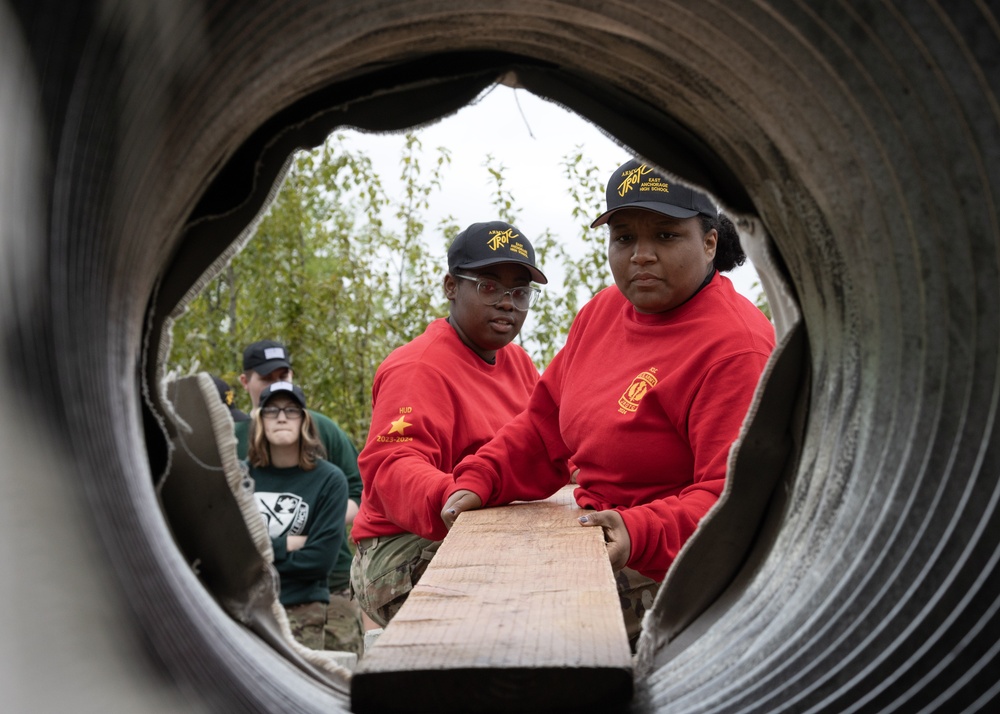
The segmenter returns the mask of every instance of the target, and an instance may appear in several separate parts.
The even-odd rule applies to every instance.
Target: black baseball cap
[[[211,375],[222,401],[229,409],[232,417],[234,421],[247,421],[250,417],[244,412],[235,406],[235,393],[231,386],[225,381],[216,375]]]
[[[648,163],[633,159],[620,166],[612,175],[607,184],[606,195],[607,210],[591,224],[591,228],[605,224],[613,212],[625,208],[639,208],[654,211],[674,218],[687,219],[701,214],[713,218],[718,218],[718,211],[711,199],[703,193],[668,178]]]
[[[291,382],[283,381],[278,381],[267,386],[260,394],[259,403],[261,407],[265,406],[269,399],[278,394],[286,394],[292,397],[303,408],[307,407],[304,393],[301,388]]]
[[[459,269],[475,269],[495,264],[508,263],[522,264],[527,268],[534,282],[546,285],[547,279],[535,264],[535,254],[532,244],[513,225],[500,221],[473,223],[456,236],[448,250],[448,263],[450,272]]]
[[[260,375],[265,376],[279,369],[291,369],[287,351],[284,345],[278,342],[270,340],[262,340],[253,343],[246,347],[243,354],[243,372],[252,369]]]

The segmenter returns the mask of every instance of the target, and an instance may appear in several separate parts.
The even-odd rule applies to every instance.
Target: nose
[[[495,307],[505,310],[510,311],[514,310],[512,291],[506,289]]]
[[[651,240],[641,239],[635,241],[634,246],[633,255],[631,259],[633,263],[642,264],[647,264],[656,261],[656,254],[654,249],[654,245]]]

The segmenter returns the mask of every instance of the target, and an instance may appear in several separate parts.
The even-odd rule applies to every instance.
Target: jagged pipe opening
[[[163,359],[168,352],[170,315],[194,296],[206,279],[218,273],[234,249],[247,240],[252,231],[246,225],[265,210],[290,156],[285,152],[319,143],[331,132],[344,125],[397,130],[431,120],[432,102],[438,100],[441,115],[455,111],[498,80],[537,91],[567,107],[599,114],[608,132],[629,138],[625,143],[644,143],[652,153],[669,157],[670,165],[695,170],[702,184],[729,193],[728,204],[749,202],[724,161],[696,139],[692,133],[665,114],[653,111],[611,87],[598,91],[593,81],[587,83],[588,93],[582,92],[578,81],[564,81],[548,67],[532,63],[529,58],[476,54],[425,58],[403,69],[393,68],[391,78],[419,73],[418,88],[404,87],[380,94],[371,107],[364,101],[327,108],[323,103],[350,90],[340,87],[326,88],[322,98],[308,97],[285,113],[291,117],[309,115],[311,119],[273,130],[274,134],[259,131],[237,154],[237,161],[225,166],[199,203],[179,255],[167,269],[151,314],[155,316],[150,329],[158,359],[148,379],[155,384],[163,380]],[[763,265],[763,282],[782,286],[776,315],[797,315],[779,258],[761,229],[759,219],[733,214],[745,231],[748,249]],[[691,620],[730,579],[746,554],[745,550],[733,553],[728,562],[713,572],[713,587],[685,596],[685,616]],[[742,541],[750,543],[775,479],[764,482],[759,477],[754,487],[761,495],[741,519]],[[249,186],[234,163],[252,163],[257,189],[248,197],[228,190],[232,185]],[[456,65],[476,69],[475,73],[457,79],[425,77],[425,73]],[[772,447],[773,474],[779,474],[787,457],[787,449]],[[352,84],[366,87],[385,82],[385,71],[378,76],[353,79]],[[795,394],[786,389],[784,401],[770,407],[791,414]],[[413,119],[403,108],[415,103],[423,112]],[[207,532],[204,537],[232,539],[234,535]],[[619,108],[613,116],[602,109],[613,103]],[[391,127],[382,123],[386,113],[395,118]],[[797,372],[784,379],[797,385]],[[147,443],[156,443],[155,432],[147,436]],[[433,94],[425,90],[428,83],[436,84]],[[706,169],[713,166],[719,173],[718,179]],[[229,209],[233,203],[241,204],[238,212]],[[704,585],[708,577],[693,575]],[[623,111],[626,106],[637,106],[634,112]],[[160,473],[154,458],[153,473]],[[189,527],[175,522],[174,527]]]

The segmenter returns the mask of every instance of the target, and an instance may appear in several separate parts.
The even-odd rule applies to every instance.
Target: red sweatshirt
[[[353,540],[408,532],[433,540],[442,540],[447,532],[440,516],[445,491],[453,485],[452,468],[465,456],[473,453],[526,406],[539,374],[528,354],[519,346],[511,343],[497,352],[494,366],[487,363],[462,342],[455,330],[443,318],[432,322],[421,336],[392,352],[378,368],[373,385],[373,412],[370,433],[358,460],[363,486],[362,503],[351,530]]]
[[[729,451],[739,432],[761,374],[774,344],[774,328],[758,308],[736,292],[729,279],[717,273],[709,284],[683,305],[662,314],[639,314],[615,286],[605,289],[584,306],[574,321],[566,344],[543,374],[526,411],[497,434],[496,438],[453,470],[457,482],[444,496],[464,488],[475,492],[487,506],[548,497],[567,482],[565,464],[570,457],[579,471],[575,496],[580,507],[620,510],[632,541],[628,566],[660,582],[679,550],[723,490]]]

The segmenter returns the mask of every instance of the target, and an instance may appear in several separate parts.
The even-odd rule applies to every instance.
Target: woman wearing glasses
[[[392,352],[378,368],[373,385],[373,415],[367,442],[358,459],[364,489],[361,507],[351,530],[358,547],[351,569],[352,588],[363,610],[382,628],[399,609],[447,532],[439,513],[445,492],[453,485],[452,468],[465,456],[474,452],[526,406],[539,372],[521,346],[512,344],[539,292],[532,283],[544,284],[548,281],[536,266],[533,246],[515,226],[498,221],[473,224],[456,236],[448,252],[449,269],[442,282],[449,305],[449,317],[433,321],[419,337]]]
[[[348,497],[347,481],[342,469],[322,459],[325,454],[300,387],[281,380],[271,384],[261,392],[258,409],[252,410],[248,452],[249,473],[255,483],[255,500],[271,539],[275,566],[280,576],[280,600],[288,615],[293,636],[302,644],[316,650],[324,650],[324,629],[329,598],[328,575],[334,565],[344,537],[344,520]]]
[[[589,512],[580,516],[581,525],[604,527],[621,597],[626,625],[633,646],[638,638],[641,620],[679,550],[723,490],[728,456],[774,344],[774,329],[760,310],[739,294],[722,274],[746,260],[735,227],[706,195],[674,181],[644,162],[632,160],[618,168],[607,183],[607,209],[591,226],[609,225],[608,260],[616,284],[598,293],[576,316],[566,343],[543,374],[527,409],[491,442],[453,470],[457,484],[450,489],[441,516],[449,526],[463,510],[549,496],[567,482],[567,459],[577,468],[575,500]]]

